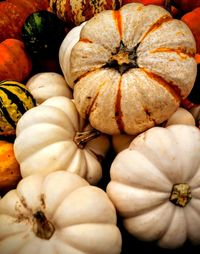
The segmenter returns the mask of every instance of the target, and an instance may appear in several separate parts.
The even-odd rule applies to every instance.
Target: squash
[[[42,11],[35,12],[28,16],[22,28],[22,38],[26,47],[27,51],[34,56],[47,57],[52,56],[57,56],[60,45],[66,34],[65,29],[65,23],[60,20],[55,14],[44,10]],[[56,30],[56,35],[54,34]]]
[[[6,39],[10,38],[21,39],[21,31],[24,23],[27,17],[32,13],[40,10],[45,9],[48,7],[48,0],[42,0],[44,1],[38,0],[8,0],[0,2],[0,12],[1,16],[0,29],[0,42],[4,41]]]
[[[14,150],[16,158],[20,165],[22,177],[27,177],[27,176],[35,173],[48,174],[52,171],[65,170],[78,174],[85,179],[91,184],[95,184],[102,178],[102,171],[101,164],[99,160],[103,158],[108,150],[109,146],[109,140],[107,136],[92,128],[88,123],[81,119],[72,100],[63,96],[56,96],[48,99],[38,106],[26,112],[17,124],[16,137],[14,144]]]
[[[92,17],[98,13],[105,10],[110,9],[119,9],[122,3],[122,0],[104,0],[100,1],[96,0],[90,0],[86,2],[84,2],[80,0],[76,1],[70,0],[51,0],[49,1],[50,9],[53,13],[57,14],[57,16],[68,24],[72,27],[79,25],[83,22],[90,19]]]
[[[191,125],[195,126],[195,121],[194,117],[191,112],[183,108],[179,107],[169,118],[169,119],[161,124],[162,127],[166,127],[170,125],[176,124],[180,124]],[[112,138],[112,145],[116,153],[118,153],[123,150],[129,147],[129,146],[132,141],[136,136],[123,134],[119,134],[121,135],[113,135]]]
[[[16,125],[19,120],[24,113],[31,108],[35,106],[35,100],[32,95],[24,85],[20,83],[13,81],[3,81],[1,82],[0,83],[0,135],[4,136],[15,135]]]
[[[194,107],[189,110],[190,112],[193,116],[195,120],[196,124],[197,127],[200,128],[200,105],[196,107]]]
[[[14,154],[13,144],[6,141],[0,140],[0,193],[6,192],[16,187],[21,178],[19,163],[17,161]]]
[[[181,246],[185,243],[186,239],[190,240],[193,244],[200,244],[200,238],[199,232],[200,228],[200,195],[199,191],[200,185],[199,179],[200,175],[200,158],[199,154],[200,148],[200,131],[196,126],[181,125],[171,125],[166,128],[158,127],[154,127],[138,135],[131,143],[129,147],[118,154],[113,161],[111,166],[110,173],[111,180],[108,184],[106,190],[109,197],[115,206],[118,213],[122,218],[125,229],[133,236],[143,241],[156,241],[159,246],[165,248],[176,248]]]
[[[200,53],[200,22],[199,18],[200,14],[200,7],[199,7],[197,8],[196,8],[190,12],[189,12],[182,16],[181,20],[186,23],[192,32],[194,36],[196,42],[197,52],[198,53]],[[200,6],[200,2],[199,0],[199,4]]]
[[[36,101],[38,105],[45,101],[46,100],[51,97],[58,96],[65,96],[69,98],[72,98],[72,93],[63,76],[60,74],[53,72],[41,72],[43,73],[38,73],[34,75],[27,81],[26,86],[33,96]]]
[[[54,253],[64,254],[68,253],[73,254],[85,254],[89,253],[104,254],[119,254],[121,249],[121,233],[116,225],[117,219],[115,208],[103,190],[95,186],[91,186],[83,179],[77,175],[68,172],[60,171],[51,173],[45,177],[40,174],[32,175],[20,181],[16,189],[9,192],[0,200],[0,252],[4,254],[9,254],[13,253],[18,254],[27,253],[31,254],[40,253],[56,254]]]
[[[73,46],[70,56],[70,79],[74,82],[70,85],[74,87],[74,98],[75,104],[79,113],[83,118],[88,119],[93,127],[102,132],[112,135],[123,133],[135,135],[161,123],[166,120],[176,111],[180,104],[181,99],[187,97],[191,90],[195,81],[197,70],[197,65],[194,58],[196,50],[194,37],[189,29],[182,21],[173,19],[169,13],[161,7],[153,5],[149,5],[145,6],[138,3],[133,3],[122,6],[119,11],[107,10],[98,14],[87,22],[80,31],[80,40]]]
[[[14,80],[20,82],[21,82],[26,79],[31,72],[32,68],[32,61],[30,57],[27,53],[25,49],[24,44],[22,41],[15,39],[9,38],[11,39],[7,39],[0,43],[0,81],[7,80]]]

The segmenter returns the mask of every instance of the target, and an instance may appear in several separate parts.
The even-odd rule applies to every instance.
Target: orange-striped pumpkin
[[[96,14],[104,10],[115,9],[121,8],[120,7],[122,3],[122,0],[89,0],[85,1],[79,0],[73,1],[75,0],[50,0],[50,7],[51,11],[57,14],[57,16],[68,23],[73,26],[78,25],[94,16]]]
[[[181,99],[187,97],[191,90],[194,84],[197,71],[197,65],[194,58],[196,50],[195,40],[189,28],[182,21],[174,19],[171,16],[164,8],[153,5],[149,5],[145,6],[138,3],[131,3],[123,6],[119,11],[108,10],[100,13],[95,16],[86,23],[81,30],[79,40],[74,46],[70,54],[70,61],[71,61],[69,74],[72,84],[68,83],[74,88],[74,100],[80,115],[84,118],[88,119],[93,127],[105,133],[110,134],[127,133],[133,135],[137,134],[168,119],[179,107]]]

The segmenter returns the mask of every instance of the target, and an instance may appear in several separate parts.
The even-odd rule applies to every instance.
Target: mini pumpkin
[[[19,163],[17,161],[14,154],[13,144],[6,141],[0,140],[0,193],[9,191],[10,189],[14,189],[20,180],[21,178]]]
[[[107,10],[96,15],[88,21],[81,30],[79,40],[72,49],[70,57],[70,78],[73,82],[71,86],[74,86],[74,102],[82,118],[88,119],[93,127],[105,133],[112,135],[122,133],[126,133],[131,135],[135,135],[147,129],[159,124],[168,119],[170,115],[176,111],[180,104],[181,99],[187,97],[191,90],[195,81],[197,70],[197,65],[194,58],[196,50],[195,40],[189,28],[182,21],[173,19],[169,13],[163,8],[155,5],[149,5],[145,6],[138,3],[131,3],[121,7],[120,11]]]
[[[4,81],[0,82],[0,135],[4,136],[15,135],[16,127],[16,125],[19,120],[24,113],[28,110],[36,105],[35,100],[32,95],[28,90],[25,85],[22,84],[18,82],[12,81]]]
[[[0,43],[0,81],[7,80],[12,80],[16,81],[21,82],[27,78],[30,73],[32,69],[32,61],[25,49],[24,44],[23,42],[17,39],[15,39],[9,38]]]
[[[103,190],[95,186],[91,186],[83,179],[77,175],[67,172],[62,171],[50,173],[46,178],[40,174],[30,176],[20,181],[16,189],[9,192],[0,200],[0,253],[9,254],[13,253],[18,254],[26,253],[33,254],[37,253],[82,254],[92,253],[101,254],[119,254],[121,250],[121,233],[116,225],[117,219],[115,208]]]
[[[138,135],[131,143],[129,147],[118,154],[112,163],[110,172],[111,180],[107,186],[107,193],[123,220],[123,224],[127,231],[135,237],[144,241],[157,241],[158,245],[165,248],[176,248],[183,245],[188,238],[193,244],[200,244],[200,238],[199,232],[200,228],[200,196],[199,192],[200,184],[199,180],[200,174],[200,158],[199,154],[200,148],[200,132],[197,127],[188,125],[171,125],[166,128],[158,127],[154,127]]]
[[[96,184],[102,177],[102,171],[101,164],[99,160],[104,157],[109,147],[109,140],[107,136],[92,128],[88,123],[81,119],[72,100],[63,96],[57,96],[48,99],[38,106],[26,112],[17,124],[16,137],[14,144],[14,150],[16,158],[19,161],[22,178],[35,173],[47,174],[53,171],[62,170],[66,170],[78,174],[92,184]]]
[[[72,98],[72,93],[63,76],[60,74],[53,72],[41,72],[43,73],[38,73],[33,76],[27,81],[26,86],[33,96],[36,101],[37,104],[40,104],[50,97],[59,96],[65,96],[69,98]]]

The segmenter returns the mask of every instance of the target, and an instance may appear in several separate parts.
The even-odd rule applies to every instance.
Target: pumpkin
[[[15,134],[16,126],[17,123],[21,117],[26,111],[35,106],[35,101],[33,97],[26,87],[22,84],[14,81],[4,81],[0,82],[0,135],[4,136],[13,135]]]
[[[35,56],[46,57],[53,56],[57,56],[60,45],[66,34],[65,29],[65,24],[54,14],[48,11],[43,10],[41,11],[35,12],[28,16],[22,28],[22,38],[27,50],[31,55]],[[55,30],[57,35],[54,36]]]
[[[0,140],[0,186],[0,193],[2,192],[6,192],[11,189],[14,189],[19,181],[20,181],[21,177],[20,171],[19,164],[16,159],[14,153],[13,144],[6,141]]]
[[[13,253],[17,254],[28,253],[33,254],[37,253],[82,254],[92,253],[101,254],[116,254],[120,253],[121,247],[121,234],[116,224],[117,218],[115,208],[103,190],[95,186],[91,186],[83,179],[77,175],[68,172],[60,171],[51,173],[45,177],[40,174],[32,175],[20,181],[16,189],[9,192],[0,200],[0,253],[9,254]]]
[[[196,124],[197,127],[200,128],[200,105],[196,107],[194,107],[189,110],[190,112],[193,116],[195,120]]]
[[[171,125],[166,128],[158,127],[154,127],[138,135],[131,143],[129,147],[118,154],[115,158],[112,163],[110,172],[111,180],[108,184],[106,190],[109,197],[115,206],[118,213],[122,218],[124,227],[130,234],[139,239],[145,241],[156,241],[159,246],[165,248],[176,248],[183,245],[188,238],[193,244],[200,244],[200,238],[199,232],[200,228],[200,220],[199,215],[200,205],[200,196],[199,192],[200,184],[199,180],[200,174],[200,158],[199,154],[200,148],[200,130],[194,126],[181,125]]]
[[[0,43],[0,81],[5,80],[14,80],[20,82],[21,82],[26,78],[27,78],[30,73],[32,69],[32,63],[31,59],[27,53],[25,49],[24,44],[22,41],[15,39],[9,38],[11,39],[7,39]]]
[[[33,96],[36,101],[37,104],[40,104],[46,100],[51,97],[58,96],[65,96],[69,98],[72,98],[72,93],[65,80],[63,76],[60,74],[53,72],[45,72],[41,73],[38,73],[34,75],[27,81],[26,86]]]
[[[119,11],[108,10],[100,13],[88,21],[81,30],[80,35],[80,40],[73,46],[70,56],[70,79],[74,82],[70,85],[74,87],[74,98],[75,104],[80,115],[84,118],[89,120],[92,126],[102,132],[112,135],[123,133],[135,135],[163,122],[168,119],[170,115],[176,111],[180,104],[181,99],[187,97],[193,87],[197,71],[197,65],[194,58],[195,52],[195,40],[190,30],[182,21],[173,19],[169,13],[163,8],[155,5],[149,5],[145,6],[138,3],[132,3],[123,6]]]
[[[79,25],[83,22],[90,19],[92,17],[98,13],[105,10],[116,9],[117,9],[121,6],[122,2],[122,0],[104,0],[100,1],[96,0],[95,1],[91,0],[84,2],[80,0],[76,1],[70,0],[51,0],[49,1],[50,9],[52,12],[57,14],[57,16],[68,24],[73,27]]]
[[[186,23],[192,32],[194,36],[196,42],[197,52],[198,53],[200,53],[200,22],[199,18],[200,14],[200,7],[199,7],[197,8],[196,8],[190,12],[189,12],[182,16],[181,20]],[[200,0],[199,3],[200,5]]]
[[[78,174],[92,184],[96,184],[102,177],[102,171],[100,159],[104,157],[109,147],[109,138],[98,131],[94,129],[82,119],[80,117],[72,100],[63,96],[56,96],[48,99],[38,106],[26,112],[17,124],[16,137],[14,144],[14,150],[16,158],[19,161],[22,178],[35,173],[47,174],[51,172],[51,171],[64,170]]]
[[[195,120],[193,114],[187,110],[183,108],[179,107],[169,118],[169,119],[161,124],[162,127],[166,127],[170,125],[176,124],[180,124],[191,125],[195,126]],[[129,146],[132,141],[136,136],[123,134],[119,134],[121,135],[113,135],[112,138],[112,145],[116,153],[118,153],[123,150],[129,147]]]
[[[69,85],[72,89],[73,87],[73,81],[71,80],[70,71],[70,59],[71,51],[74,45],[79,41],[80,33],[80,32],[82,28],[86,23],[88,21],[84,22],[80,25],[73,28],[68,32],[61,44],[59,50],[59,62],[61,69],[66,81]]]
[[[6,0],[8,1],[4,1],[0,2],[0,12],[1,16],[0,29],[0,42],[1,42],[6,39],[10,38],[21,39],[21,31],[24,23],[27,17],[32,13],[40,10],[45,9],[48,7],[48,0],[42,0],[44,1],[36,0],[32,1],[28,0]]]

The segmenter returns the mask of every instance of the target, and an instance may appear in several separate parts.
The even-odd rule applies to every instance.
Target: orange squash
[[[192,32],[194,36],[196,41],[197,53],[200,53],[200,17],[200,7],[197,8],[193,10],[194,11],[189,12],[182,16],[181,20],[186,23]]]
[[[16,187],[17,184],[21,178],[20,168],[18,163],[15,157],[13,148],[13,144],[6,141],[1,140],[0,143],[0,192],[5,192]]]
[[[0,43],[0,81],[5,80],[14,80],[20,82],[21,82],[26,78],[27,78],[30,73],[32,69],[32,62],[28,54],[26,53],[23,42],[17,39],[14,39],[10,38],[12,39],[7,39]]]

